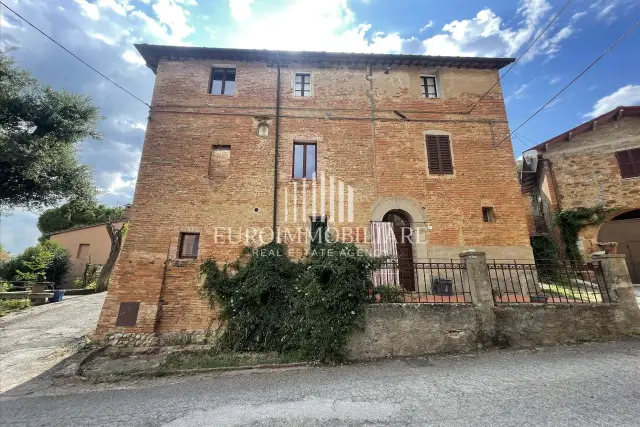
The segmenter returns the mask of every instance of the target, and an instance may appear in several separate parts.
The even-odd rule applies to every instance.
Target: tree
[[[118,230],[112,223],[104,224],[111,239],[111,249],[107,261],[103,266],[97,281],[96,284],[96,292],[101,292],[107,290],[111,273],[115,265],[121,249],[123,242],[128,230],[128,223],[123,223]]]
[[[48,86],[42,85],[26,71],[16,67],[13,60],[4,52],[0,52],[0,176],[0,208],[22,207],[29,209],[35,209],[54,204],[65,199],[91,199],[96,192],[89,166],[78,163],[77,145],[85,138],[101,139],[101,135],[97,130],[99,111],[88,97],[55,90]]]
[[[124,210],[122,207],[107,207],[101,204],[97,204],[93,201],[81,201],[77,200],[65,204],[58,207],[46,210],[38,217],[38,228],[44,234],[52,233],[61,230],[79,226],[90,225],[114,221],[122,218]]]
[[[9,280],[41,281],[46,280],[54,283],[56,288],[61,287],[64,279],[71,267],[69,251],[56,242],[50,241],[46,241],[28,248],[21,254],[12,258],[3,264],[2,273],[4,279]]]

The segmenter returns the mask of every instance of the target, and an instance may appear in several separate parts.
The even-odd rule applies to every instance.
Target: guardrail
[[[377,286],[373,290],[376,302],[433,303],[472,303],[470,284],[468,278],[465,264],[452,260],[448,262],[419,262],[415,263],[391,260],[384,263],[381,269],[374,273],[374,282]]]
[[[585,303],[589,304],[606,302],[610,300],[610,292],[598,261],[591,262],[575,261],[542,260],[532,261],[501,261],[493,260],[487,262],[495,303]]]

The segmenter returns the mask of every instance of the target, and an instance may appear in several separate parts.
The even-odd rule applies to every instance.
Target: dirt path
[[[65,296],[62,302],[34,307],[0,318],[0,393],[10,389],[39,375],[76,351],[84,336],[94,331],[106,293],[82,296]]]

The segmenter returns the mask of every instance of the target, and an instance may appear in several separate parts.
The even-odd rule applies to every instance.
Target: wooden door
[[[383,221],[392,222],[394,227],[394,232],[397,244],[397,249],[399,276],[400,285],[406,290],[411,291],[415,291],[415,285],[413,263],[413,246],[411,240],[411,226],[409,221],[405,215],[396,211],[390,211],[384,216]]]

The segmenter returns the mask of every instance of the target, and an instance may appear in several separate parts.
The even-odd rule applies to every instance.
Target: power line
[[[114,81],[90,65],[68,49],[48,35],[33,24],[25,18],[12,9],[4,3],[0,1],[0,4],[6,8],[29,25],[46,37],[61,48],[78,60],[86,66],[123,91],[145,105],[151,107],[150,105],[124,88]]]
[[[637,21],[630,29],[617,40],[597,58],[561,90],[550,99],[535,112],[497,144],[493,147],[496,147],[506,140],[527,123],[560,95],[569,87],[586,73],[590,69],[630,34],[640,25],[640,21]]]
[[[532,139],[527,137],[521,133],[518,133],[517,136],[522,139],[523,138],[529,142],[530,143],[534,145],[535,145],[538,143],[532,140]]]
[[[538,35],[519,57],[516,58],[516,59],[502,76],[495,82],[493,86],[480,97],[469,110],[468,113],[471,113],[479,103],[483,100],[485,96],[489,94],[501,81],[539,40],[558,18],[573,0],[568,0],[555,16],[550,20],[548,24]]]

